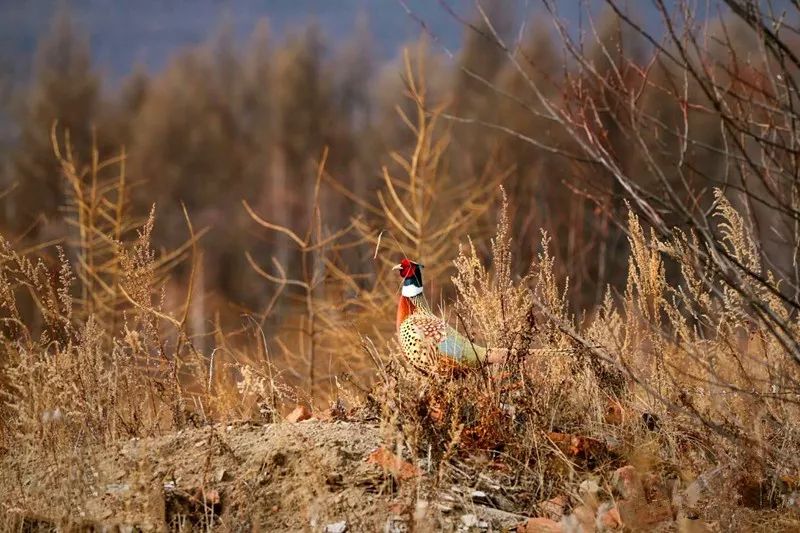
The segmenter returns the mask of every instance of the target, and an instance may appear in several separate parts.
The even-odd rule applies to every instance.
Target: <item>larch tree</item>
[[[54,216],[63,201],[62,183],[51,141],[51,130],[57,121],[59,135],[69,135],[70,144],[77,155],[87,158],[92,146],[92,129],[98,106],[100,82],[93,69],[88,39],[77,29],[68,11],[61,11],[55,16],[50,29],[40,43],[36,55],[32,82],[18,110],[20,134],[13,156],[13,177],[17,186],[11,199],[6,202],[6,215],[10,227],[17,231],[24,231],[32,225],[39,215]]]

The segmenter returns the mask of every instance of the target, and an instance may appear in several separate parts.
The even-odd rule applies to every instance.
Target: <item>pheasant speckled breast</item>
[[[437,356],[438,346],[445,338],[446,326],[443,321],[427,313],[417,311],[409,315],[400,325],[398,332],[403,351],[413,364],[429,365],[434,363]]]

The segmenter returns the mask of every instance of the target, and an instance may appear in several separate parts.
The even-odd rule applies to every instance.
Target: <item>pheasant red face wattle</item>
[[[400,276],[404,278],[410,278],[414,276],[416,271],[416,267],[415,264],[405,257],[400,263],[399,267]]]

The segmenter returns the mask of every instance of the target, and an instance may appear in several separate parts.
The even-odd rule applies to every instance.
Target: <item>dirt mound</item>
[[[216,426],[178,432],[164,437],[127,441],[105,449],[88,451],[74,457],[8,457],[3,461],[0,488],[8,512],[25,512],[27,523],[61,523],[68,516],[79,516],[85,524],[133,526],[146,531],[186,525],[202,526],[213,521],[216,527],[235,531],[324,529],[326,525],[344,521],[368,529],[383,528],[393,498],[391,482],[380,467],[365,460],[380,444],[377,427],[365,424],[309,421],[293,424]]]
[[[383,446],[377,425],[341,421],[329,422],[311,421],[262,425],[245,424],[199,428],[151,439],[132,439],[107,448],[77,452],[71,456],[20,457],[10,452],[0,463],[0,500],[7,523],[17,520],[9,529],[50,530],[59,525],[86,530],[123,531],[203,530],[211,523],[215,531],[406,531],[412,522],[437,530],[465,529],[464,517],[481,525],[509,528],[522,517],[487,508],[469,509],[448,515],[434,505],[427,507],[418,499],[426,483],[420,471],[405,462],[396,469],[385,458],[396,457]]]
[[[646,530],[688,530],[717,531],[711,524],[687,515],[679,501],[693,491],[669,494],[658,479],[640,475],[631,465],[617,469],[611,481],[617,500],[601,503],[597,496],[600,486],[588,480],[580,485],[588,493],[587,503],[571,502],[563,495],[523,511],[513,505],[500,505],[506,491],[492,483],[474,486],[467,479],[447,481],[424,472],[424,460],[415,465],[398,458],[390,443],[383,440],[378,425],[361,422],[311,420],[293,423],[217,425],[182,431],[162,437],[124,441],[104,448],[78,450],[35,457],[11,449],[0,461],[0,531],[262,531],[307,531],[331,533],[370,531],[397,533],[408,531],[527,531],[618,530],[625,524],[649,524]],[[518,512],[534,515],[538,512],[545,516],[529,519]],[[792,530],[775,526],[768,530]]]

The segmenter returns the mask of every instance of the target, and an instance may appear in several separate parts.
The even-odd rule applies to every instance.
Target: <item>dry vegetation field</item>
[[[233,114],[212,130],[159,122],[164,103],[207,110],[216,102],[181,103],[173,91],[183,75],[208,67],[197,55],[176,66],[155,83],[135,120],[140,130],[119,134],[132,148],[110,150],[97,135],[81,140],[70,123],[47,121],[46,134],[29,123],[24,150],[46,139],[48,154],[18,156],[17,177],[33,179],[34,163],[52,168],[60,183],[45,229],[20,231],[9,223],[0,245],[0,531],[565,531],[799,531],[800,525],[800,127],[796,25],[800,12],[780,21],[766,6],[730,0],[720,25],[700,25],[687,10],[663,11],[668,36],[632,53],[622,42],[649,36],[609,1],[608,30],[589,53],[557,24],[566,59],[544,76],[543,43],[511,42],[479,4],[464,54],[452,79],[474,92],[459,101],[437,84],[440,57],[423,43],[406,51],[396,70],[404,97],[395,104],[394,148],[370,171],[360,174],[374,156],[345,160],[360,148],[322,138],[313,154],[297,124],[251,144],[228,140]],[[502,365],[423,373],[406,362],[394,334],[399,279],[389,269],[404,256],[424,262],[430,304],[469,339],[508,353]],[[173,199],[193,184],[180,165],[197,165],[212,145],[239,174],[225,194],[195,183],[185,205]],[[246,192],[260,177],[256,146],[272,144],[282,166],[258,198]],[[11,213],[35,196],[30,180],[5,196]],[[314,58],[284,51],[276,58],[284,74]],[[185,134],[191,151],[146,134],[164,129]],[[198,206],[217,193],[223,213],[212,216]],[[156,177],[163,170],[173,202],[166,202]],[[246,93],[231,96],[259,109]],[[485,70],[498,57],[504,69]],[[320,117],[331,109],[310,106]]]

